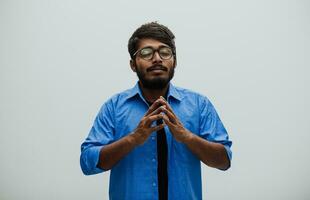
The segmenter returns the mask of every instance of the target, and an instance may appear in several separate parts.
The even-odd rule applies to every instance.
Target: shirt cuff
[[[100,151],[103,146],[94,146],[85,150],[82,154],[80,159],[80,163],[82,170],[85,175],[88,175],[97,174],[105,171],[107,171],[97,167],[99,160],[100,155]]]
[[[224,145],[227,155],[230,161],[232,160],[232,151],[230,149],[230,147],[229,147],[225,145]]]

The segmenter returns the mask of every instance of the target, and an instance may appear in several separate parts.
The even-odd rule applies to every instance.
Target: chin
[[[145,88],[152,89],[164,89],[167,85],[168,83],[169,85],[169,79],[165,78],[152,78],[154,79],[146,80],[140,80],[142,84]]]

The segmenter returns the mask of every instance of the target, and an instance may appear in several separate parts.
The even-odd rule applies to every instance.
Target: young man
[[[224,170],[229,168],[232,154],[230,148],[232,144],[224,127],[217,113],[208,98],[189,90],[176,87],[170,83],[176,66],[176,51],[173,33],[166,27],[155,22],[142,25],[136,30],[129,40],[128,49],[131,57],[130,64],[132,70],[137,73],[139,81],[133,88],[115,95],[104,103],[96,118],[88,136],[81,146],[80,164],[84,174],[89,175],[111,170],[109,191],[110,199],[121,200],[188,199],[202,199],[201,174],[201,161],[208,166]]]

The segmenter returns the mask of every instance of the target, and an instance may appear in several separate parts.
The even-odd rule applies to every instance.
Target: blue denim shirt
[[[97,167],[100,150],[103,146],[112,143],[133,132],[149,107],[143,96],[137,82],[133,88],[115,95],[103,104],[96,118],[88,136],[81,146],[80,164],[84,174],[88,175],[100,173],[105,171]],[[158,199],[157,158],[157,147],[156,132],[153,132],[143,145],[138,146],[125,156],[111,169],[110,178],[109,195],[111,200],[154,200]],[[167,100],[173,110],[186,129],[206,140],[223,144],[231,161],[232,155],[230,148],[232,144],[224,127],[220,119],[213,106],[207,97],[186,89],[176,87],[170,84],[167,96]],[[187,200],[202,199],[201,166],[201,162],[184,144],[179,142],[174,139],[167,125],[165,129],[168,147],[168,196],[170,200]]]

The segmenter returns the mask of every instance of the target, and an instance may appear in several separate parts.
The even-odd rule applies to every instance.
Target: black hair
[[[137,45],[138,47],[139,40],[147,38],[154,39],[159,41],[169,46],[172,50],[175,60],[176,58],[176,53],[175,40],[174,42],[175,37],[174,35],[167,27],[156,22],[152,22],[144,24],[137,29],[135,31],[130,38],[128,42],[128,51],[132,60],[134,60],[134,54],[137,50]]]

